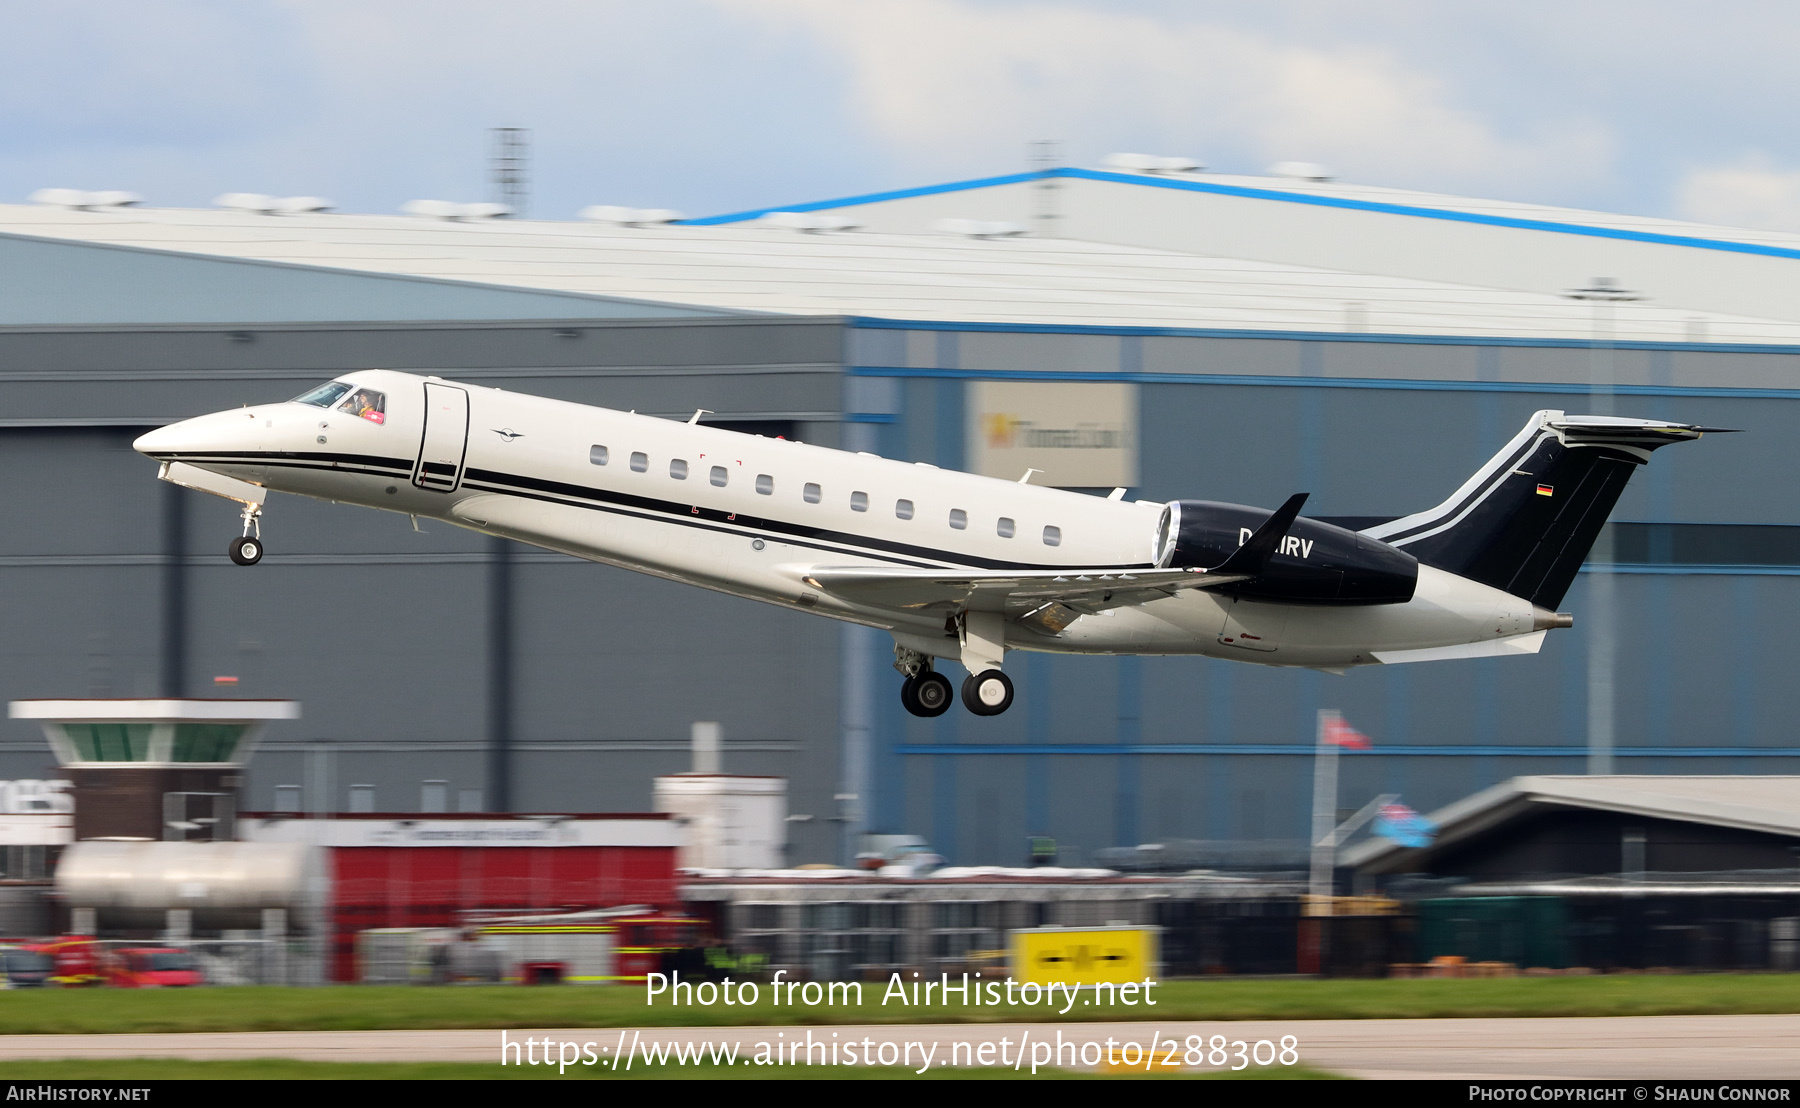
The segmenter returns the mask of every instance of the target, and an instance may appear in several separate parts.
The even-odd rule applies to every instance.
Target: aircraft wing
[[[956,569],[919,569],[879,566],[814,566],[802,575],[805,583],[849,601],[883,607],[919,610],[968,608],[999,611],[1042,624],[1057,632],[1079,615],[1161,599],[1184,589],[1216,587],[1247,579],[1248,573],[1214,573],[1194,568],[1040,571],[991,571]]]
[[[1296,493],[1216,568],[1047,570],[1027,572],[923,569],[891,567],[812,567],[802,577],[807,584],[853,602],[888,608],[1002,611],[1017,620],[1055,635],[1081,615],[1165,598],[1185,589],[1212,588],[1247,580],[1261,574],[1308,497]]]

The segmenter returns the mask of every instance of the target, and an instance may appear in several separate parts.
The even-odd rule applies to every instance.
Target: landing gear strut
[[[934,671],[929,657],[911,649],[896,645],[894,667],[905,677],[901,689],[901,702],[908,712],[916,716],[930,718],[942,715],[950,706],[954,698],[952,687],[948,679]]]
[[[242,513],[243,525],[243,535],[232,539],[228,549],[229,556],[234,563],[243,566],[254,565],[262,559],[264,548],[260,536],[261,505],[246,505]]]

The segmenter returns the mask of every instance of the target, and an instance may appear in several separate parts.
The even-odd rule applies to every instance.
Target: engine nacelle
[[[1280,602],[1335,605],[1405,603],[1413,597],[1418,575],[1418,560],[1400,549],[1334,525],[1302,517],[1296,520],[1261,576],[1215,590],[1221,594]],[[1170,502],[1157,526],[1156,546],[1157,566],[1213,568],[1221,564],[1273,514],[1270,510],[1228,503],[1185,500]]]

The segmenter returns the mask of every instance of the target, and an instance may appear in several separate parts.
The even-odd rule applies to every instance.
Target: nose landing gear
[[[246,505],[243,511],[243,534],[232,539],[228,549],[229,558],[236,564],[243,566],[254,565],[262,559],[264,548],[260,536],[261,505]]]

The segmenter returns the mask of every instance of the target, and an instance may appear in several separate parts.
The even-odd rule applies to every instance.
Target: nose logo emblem
[[[510,442],[519,437],[523,437],[522,433],[514,431],[510,428],[502,428],[500,429],[493,429],[504,441]]]

